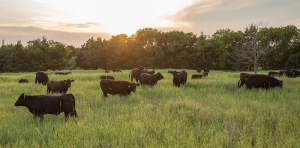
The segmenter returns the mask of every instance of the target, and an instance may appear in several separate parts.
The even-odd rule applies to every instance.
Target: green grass
[[[168,70],[154,70],[162,73],[165,79],[158,81],[157,85],[152,87],[144,86],[137,87],[137,92],[124,97],[108,95],[108,98],[102,98],[99,75],[112,75],[118,80],[129,80],[128,74],[130,70],[125,70],[121,73],[113,73],[105,74],[103,70],[86,71],[78,70],[69,75],[55,75],[53,71],[49,71],[49,80],[76,79],[67,93],[75,94],[76,102],[76,108],[79,118],[71,118],[65,122],[63,113],[57,116],[53,115],[44,115],[44,123],[34,118],[26,107],[15,107],[14,104],[22,92],[28,95],[46,95],[46,86],[34,84],[35,73],[0,73],[0,147],[131,147],[252,147],[252,143],[256,147],[300,147],[300,78],[277,78],[283,81],[283,88],[275,88],[267,91],[261,89],[245,90],[245,87],[237,90],[237,83],[239,79],[239,72],[219,71],[211,71],[208,77],[197,80],[191,80],[191,75],[196,74],[196,70],[188,70],[188,80],[186,86],[176,87],[172,85],[172,75],[167,73]],[[20,84],[16,83],[22,78],[29,79],[29,84]],[[267,74],[267,70],[259,73]]]

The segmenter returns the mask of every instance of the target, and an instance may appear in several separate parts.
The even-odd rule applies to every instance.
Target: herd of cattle
[[[69,116],[76,117],[78,116],[75,109],[75,97],[71,94],[66,94],[70,86],[71,88],[71,82],[75,82],[75,80],[49,80],[48,73],[41,71],[37,71],[35,81],[35,83],[42,84],[47,86],[47,94],[51,92],[65,93],[61,95],[44,95],[30,96],[24,94],[24,93],[20,95],[19,99],[16,101],[15,106],[23,106],[27,107],[32,114],[43,119],[44,114],[53,114],[57,115],[64,111],[66,121]],[[105,75],[100,76],[100,87],[103,93],[103,97],[107,97],[107,94],[116,95],[128,95],[132,92],[136,92],[136,87],[140,85],[148,85],[152,86],[156,84],[159,80],[164,79],[163,75],[159,72],[155,74],[155,70],[151,71],[147,70],[142,66],[133,69],[128,75],[132,82],[116,80],[113,76],[109,76]],[[278,80],[273,77],[278,75],[280,77],[284,75],[288,77],[296,77],[300,76],[300,72],[297,70],[286,70],[288,71],[271,72],[267,75],[257,74],[240,73],[240,79],[238,82],[238,88],[239,88],[246,84],[247,89],[258,88],[263,88],[268,89],[274,87],[282,87],[283,81]],[[179,87],[187,82],[188,73],[184,70],[180,71],[169,71],[167,72],[173,75],[173,85]],[[208,69],[204,69],[203,75],[197,74],[192,75],[191,79],[200,79],[208,76],[209,71]],[[28,83],[28,79],[21,79],[18,83]],[[72,73],[70,72],[65,73],[61,72],[57,72],[54,74],[59,74],[64,75]],[[121,69],[117,69],[113,72],[122,72]],[[197,69],[197,73],[201,73],[201,69]],[[135,79],[137,83],[133,83],[133,79]],[[110,73],[106,69],[105,73]]]

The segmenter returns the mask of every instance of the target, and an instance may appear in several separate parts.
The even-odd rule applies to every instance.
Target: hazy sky
[[[0,40],[4,39],[6,43],[15,43],[20,39],[24,45],[28,41],[45,36],[50,39],[79,47],[87,40],[91,37],[98,37],[109,39],[114,35],[125,33],[129,36],[133,34],[139,29],[147,27],[155,28],[163,31],[178,30],[186,32],[192,32],[199,35],[203,31],[205,35],[210,35],[219,29],[229,28],[235,30],[243,30],[248,24],[253,23],[262,22],[269,27],[276,27],[290,25],[295,25],[300,29],[300,0],[104,0],[6,0],[0,0]]]

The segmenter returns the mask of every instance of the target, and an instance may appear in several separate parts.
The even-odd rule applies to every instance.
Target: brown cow
[[[21,79],[17,82],[20,83],[28,83],[29,82],[28,79]]]

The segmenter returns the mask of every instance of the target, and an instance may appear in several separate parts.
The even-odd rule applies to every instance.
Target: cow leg
[[[107,92],[103,92],[103,97],[108,97],[107,94]]]

